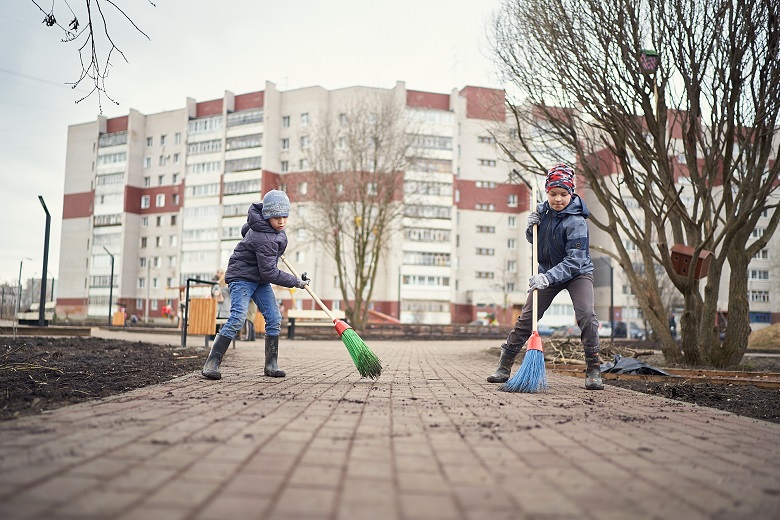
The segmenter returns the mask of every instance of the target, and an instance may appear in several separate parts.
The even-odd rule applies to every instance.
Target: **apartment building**
[[[58,317],[75,320],[106,317],[118,304],[145,321],[165,321],[160,309],[167,304],[178,310],[182,288],[188,279],[210,280],[218,268],[224,268],[240,234],[248,206],[270,189],[286,190],[292,202],[287,258],[312,277],[318,295],[333,309],[343,307],[334,263],[311,231],[313,183],[309,154],[319,121],[339,119],[346,104],[379,95],[390,96],[404,112],[421,155],[405,173],[400,226],[383,255],[371,302],[374,310],[407,323],[465,323],[492,313],[503,323],[510,323],[526,298],[532,257],[525,237],[526,216],[535,196],[524,184],[510,180],[512,167],[499,152],[495,137],[511,131],[505,117],[504,96],[501,90],[470,86],[444,94],[409,90],[402,81],[389,90],[357,86],[333,90],[316,86],[281,92],[268,81],[262,90],[203,101],[187,98],[182,109],[146,115],[133,110],[123,116],[69,126],[57,309]],[[603,277],[597,277],[597,315],[607,321],[612,299],[618,321],[635,315],[630,292],[623,289],[618,269],[607,296]],[[778,304],[768,297],[770,259],[780,252],[769,251],[766,258],[756,258],[755,301],[757,309]],[[568,295],[563,293],[544,318],[549,325],[573,324]],[[277,287],[277,298],[288,308],[315,308],[307,294]],[[609,248],[609,236],[592,239]],[[578,188],[578,193],[587,198],[587,189]]]

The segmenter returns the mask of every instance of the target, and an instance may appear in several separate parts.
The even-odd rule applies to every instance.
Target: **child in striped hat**
[[[532,304],[531,291],[537,290],[538,317],[541,318],[559,292],[566,289],[571,297],[585,352],[586,367],[586,388],[590,390],[604,389],[600,373],[598,322],[594,308],[593,272],[594,268],[589,252],[589,232],[586,220],[590,214],[583,201],[575,192],[575,174],[573,169],[565,164],[558,164],[548,170],[545,185],[547,201],[538,205],[535,211],[529,214],[526,235],[527,241],[532,242],[532,227],[538,225],[538,254],[539,260],[538,273],[529,279],[529,296],[520,315],[502,347],[498,370],[487,378],[488,382],[502,383],[508,380],[515,358],[532,333]]]

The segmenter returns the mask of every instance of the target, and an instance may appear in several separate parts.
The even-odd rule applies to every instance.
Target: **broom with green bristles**
[[[312,297],[333,322],[336,330],[347,349],[354,363],[362,377],[368,377],[372,379],[376,379],[380,376],[382,368],[380,360],[369,348],[353,329],[347,323],[334,317],[330,310],[313,291],[307,284],[305,288]],[[296,278],[301,278],[293,267],[287,260],[283,254],[281,258],[287,267]]]

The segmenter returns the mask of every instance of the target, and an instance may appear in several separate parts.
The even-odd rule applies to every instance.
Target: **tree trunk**
[[[733,368],[739,364],[747,350],[750,331],[749,312],[749,304],[747,296],[747,274],[748,258],[744,251],[728,255],[731,269],[729,284],[729,299],[727,321],[724,341],[721,344],[719,335],[716,342],[711,343],[705,351],[707,362],[717,368]]]

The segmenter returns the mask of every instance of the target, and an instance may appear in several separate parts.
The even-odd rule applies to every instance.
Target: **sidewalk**
[[[584,391],[583,380],[551,374],[548,394],[506,394],[484,380],[498,361],[484,352],[496,342],[371,342],[369,346],[382,359],[384,372],[378,381],[361,379],[341,341],[280,341],[280,365],[289,375],[281,380],[262,377],[263,343],[240,343],[225,356],[222,381],[208,381],[194,374],[113,397],[0,424],[0,518],[162,520],[185,519],[608,519],[780,519],[780,426],[608,386],[602,392]],[[176,345],[177,336],[153,338]]]

